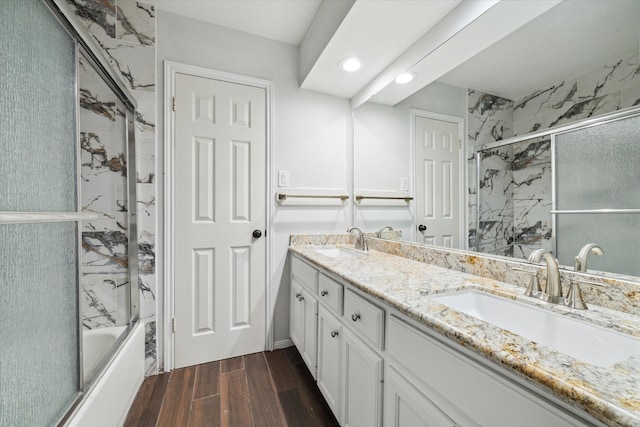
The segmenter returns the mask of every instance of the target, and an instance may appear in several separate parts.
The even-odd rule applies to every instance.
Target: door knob
[[[425,225],[421,224],[419,225],[418,226],[418,230],[421,232],[423,232],[427,230],[427,227]]]
[[[256,230],[258,229],[254,230],[252,234],[253,238],[257,239],[263,236],[261,230]]]

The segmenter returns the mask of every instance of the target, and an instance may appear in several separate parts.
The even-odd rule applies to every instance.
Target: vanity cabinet
[[[296,257],[291,258],[291,288],[290,311],[290,337],[298,349],[304,361],[315,379],[316,375],[317,351],[317,325],[318,303],[316,296],[318,287],[319,271]]]
[[[347,283],[332,279],[329,272],[316,268],[292,255],[291,290],[291,337],[317,382],[319,388],[340,424],[345,427],[384,427],[459,426],[468,427],[517,425],[521,427],[554,426],[600,426],[604,425],[560,400],[548,392],[495,363],[437,333],[381,301],[362,292]]]
[[[346,326],[324,306],[320,304],[318,318],[318,359],[317,382],[318,386],[337,419],[344,427],[372,426],[381,426],[382,383],[383,375],[383,358],[379,355],[362,340],[360,331],[352,329],[351,320],[345,318]],[[345,317],[350,312],[345,310]]]
[[[382,398],[383,358],[375,349],[382,350],[384,327],[384,310],[349,290],[344,291],[344,286],[294,256],[292,260],[291,285],[290,336],[310,370],[321,392],[340,424],[346,427],[380,427],[382,423]],[[311,316],[315,311],[316,317]]]

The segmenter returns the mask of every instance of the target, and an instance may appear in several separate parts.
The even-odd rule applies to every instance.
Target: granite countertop
[[[536,343],[513,333],[440,304],[426,296],[444,292],[473,288],[541,307],[640,338],[640,317],[614,310],[590,305],[589,310],[575,310],[523,296],[524,288],[499,281],[444,268],[373,250],[366,255],[347,258],[333,258],[322,255],[314,250],[325,246],[291,246],[289,250],[310,262],[333,273],[360,290],[390,305],[416,321],[522,376],[538,384],[562,400],[587,412],[607,425],[626,426],[640,426],[640,353],[607,367],[595,366]],[[337,245],[351,250],[352,245]]]

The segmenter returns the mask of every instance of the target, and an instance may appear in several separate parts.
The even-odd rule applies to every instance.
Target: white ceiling
[[[322,0],[156,0],[155,5],[157,9],[208,22],[275,40],[295,45],[300,44]]]
[[[431,39],[433,42],[424,45],[418,60],[413,62],[410,69],[417,77],[409,83],[400,85],[392,81],[397,74],[386,77],[387,83],[382,89],[378,89],[370,99],[374,102],[389,105],[395,105],[422,88],[430,84],[503,38],[508,36],[519,28],[557,5],[561,0],[480,2],[476,1],[464,3],[442,21],[422,39],[426,41]],[[350,101],[355,108],[366,96],[361,99],[355,98]]]
[[[621,53],[633,50],[637,52],[640,44],[640,0],[593,1],[566,0],[547,12],[486,49],[440,78],[441,82],[460,87],[477,89],[513,100],[540,89],[596,68],[614,58],[619,58]]]
[[[351,98],[445,16],[459,4],[462,0],[435,1],[395,0],[377,0],[373,1],[356,1],[324,49],[311,70],[304,78],[301,88],[312,90],[346,98]],[[356,73],[347,73],[339,69],[338,65],[341,60],[351,56],[362,58],[364,67]]]
[[[417,52],[436,27],[450,26],[454,13],[483,3],[475,0],[357,0],[333,28],[318,52],[308,73],[301,75],[303,88],[351,99],[359,98],[366,99],[379,92],[376,102],[395,104],[428,83],[414,83],[410,92],[391,82],[390,74],[415,66],[432,55],[437,66],[429,66],[429,79],[465,88],[469,87],[513,99],[599,65],[621,52],[639,48],[640,40],[640,0],[566,0],[556,6],[557,0],[522,0],[511,3],[540,8],[539,3],[550,3],[551,10],[536,18],[537,14],[531,14],[529,19],[516,18],[527,24],[516,30],[505,31],[505,36],[479,53],[471,52],[462,62],[459,55],[434,55],[426,51]],[[158,9],[295,45],[305,47],[302,42],[323,0],[154,0]],[[339,70],[337,64],[350,54],[364,59],[365,67],[359,73],[347,74]],[[495,10],[506,9],[510,0],[482,0]],[[323,7],[331,7],[332,2],[348,2],[353,0],[325,0]],[[526,7],[517,6],[513,13],[522,14]],[[500,22],[511,23],[507,17]],[[439,47],[434,53],[443,52]]]

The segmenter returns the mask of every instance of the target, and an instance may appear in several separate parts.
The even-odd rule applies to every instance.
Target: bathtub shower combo
[[[96,44],[74,17],[51,0],[5,0],[0,11],[0,49],[5,55],[0,63],[3,78],[0,82],[0,150],[2,157],[0,175],[0,343],[0,425],[27,425],[112,426],[121,424],[144,376],[144,325],[139,321],[138,250],[135,212],[136,202],[135,139],[134,135],[135,101],[98,50]]]

